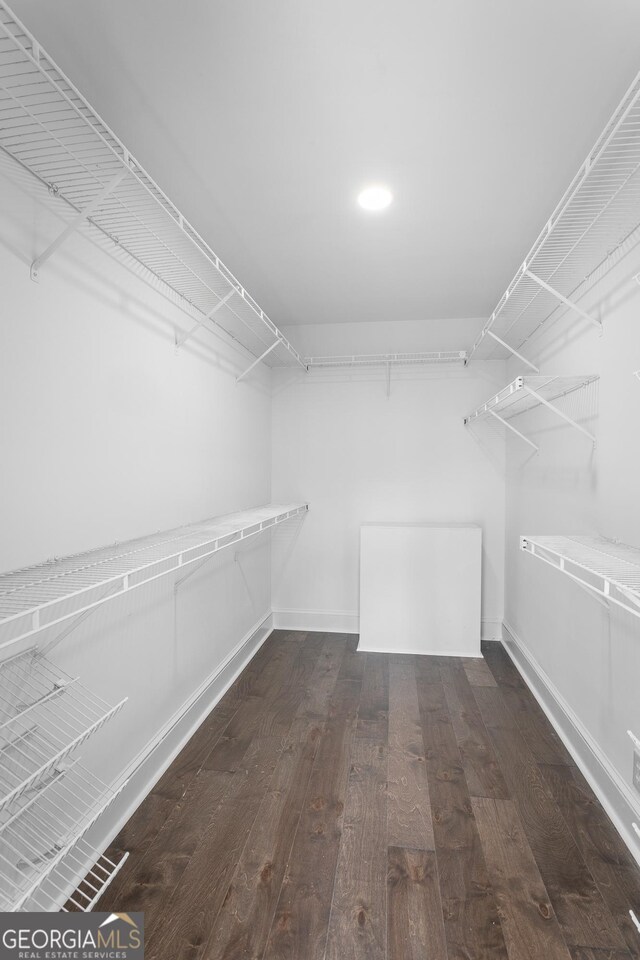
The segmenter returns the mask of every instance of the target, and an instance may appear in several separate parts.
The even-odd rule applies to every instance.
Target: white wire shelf
[[[557,569],[589,592],[624,609],[635,616],[640,617],[640,549],[601,537],[547,536],[523,536],[520,541],[521,549]]]
[[[304,362],[308,369],[323,367],[349,367],[372,366],[426,364],[466,363],[468,358],[466,351],[441,351],[437,352],[407,353],[371,354],[311,357],[305,358]]]
[[[70,226],[74,229],[87,219],[180,297],[196,326],[177,342],[179,346],[203,323],[215,324],[251,354],[269,365],[304,364],[298,352],[125,147],[11,11],[4,0],[0,0],[0,147],[48,186],[51,193],[65,200],[76,214]],[[68,235],[69,228],[32,264],[32,276],[36,279],[45,261]]]
[[[82,839],[123,788],[124,782],[115,790],[110,789],[77,761],[63,761],[51,771],[47,781],[22,794],[19,799],[0,813],[0,910],[15,911],[23,909],[54,909],[53,905],[39,908],[31,904],[44,901],[50,903],[56,890],[56,909],[60,909],[82,875],[87,863],[93,862],[98,855]],[[51,879],[55,872],[57,880]]]
[[[62,622],[180,568],[204,559],[216,552],[293,518],[305,514],[309,506],[305,504],[269,505],[207,520],[171,530],[40,564],[0,575],[0,648],[24,639],[45,628]]]
[[[582,310],[575,302],[582,284],[611,257],[640,224],[640,73],[635,79],[587,158],[539,235],[470,351],[470,359],[501,359],[520,350],[538,328],[567,306],[599,326],[599,321]]]
[[[17,909],[21,912],[43,911],[48,912],[90,912],[113,880],[129,857],[129,853],[125,852],[116,863],[104,854],[99,855],[87,842],[80,840],[30,894]],[[91,868],[87,871],[87,864],[93,862]],[[84,871],[84,877],[78,882]]]
[[[61,861],[52,872],[30,896],[20,908],[21,912],[43,911],[48,912],[87,912],[92,910],[129,857],[129,853],[125,852],[116,863],[104,854],[99,856],[86,842],[81,840]],[[87,863],[93,863],[91,869],[87,871]],[[84,871],[84,878],[78,884],[78,877],[82,876]]]
[[[121,709],[127,699],[113,706],[86,689],[75,679],[65,674],[35,650],[28,650],[0,663],[0,812],[11,808],[13,803],[39,786],[64,759],[99,729]]]
[[[537,450],[538,446],[510,423],[513,418],[541,405],[551,410],[571,426],[585,435],[595,444],[595,436],[555,405],[555,401],[598,380],[597,375],[567,376],[538,376],[520,376],[463,419],[466,426],[482,419],[492,418],[499,421],[526,443]]]
[[[125,852],[116,863],[104,854],[100,856],[73,893],[62,907],[62,912],[86,912],[91,911],[113,880],[129,857],[129,853]],[[85,855],[86,844],[80,843],[78,847],[77,856],[69,856],[68,861],[76,860],[79,865],[82,861],[78,858]],[[45,891],[41,891],[39,903]]]

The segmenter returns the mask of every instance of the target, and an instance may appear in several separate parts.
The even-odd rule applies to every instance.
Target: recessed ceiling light
[[[370,211],[379,211],[384,209],[389,206],[393,198],[391,191],[386,187],[382,185],[373,185],[362,190],[358,197],[358,203],[364,209]]]

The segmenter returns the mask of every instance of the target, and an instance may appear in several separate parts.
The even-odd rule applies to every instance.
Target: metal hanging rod
[[[595,444],[596,440],[594,435],[557,406],[555,401],[598,380],[596,375],[580,376],[538,376],[518,377],[464,419],[465,425],[490,417],[494,418],[537,451],[539,447],[512,424],[511,419],[541,405],[550,410],[570,426],[586,436]]]
[[[261,533],[275,525],[307,513],[308,503],[284,505],[269,505],[229,515],[213,518],[161,533],[64,558],[57,559],[0,575],[0,649],[85,612],[236,543]]]
[[[521,354],[522,347],[542,325],[557,315],[559,305],[569,308],[591,324],[601,327],[600,320],[587,312],[578,303],[584,284],[598,268],[607,262],[640,224],[640,73],[631,85],[590,153],[545,225],[471,349],[469,359],[501,359],[511,354],[532,366]]]
[[[522,536],[520,542],[521,549],[555,568],[594,595],[618,606],[635,616],[640,618],[640,549],[600,537],[533,536]],[[637,739],[629,732],[637,746]]]
[[[81,223],[89,221],[179,296],[189,315],[199,314],[196,326],[179,339],[179,347],[191,337],[197,328],[217,316],[214,323],[254,357],[259,357],[276,338],[279,348],[263,358],[269,365],[305,365],[299,353],[91,106],[4,2],[0,0],[0,147],[51,189],[51,194],[65,200],[76,213],[71,222],[58,238],[33,261],[32,276],[37,278],[44,263]]]

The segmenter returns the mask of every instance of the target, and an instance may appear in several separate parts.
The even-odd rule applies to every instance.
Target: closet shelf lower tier
[[[0,575],[0,649],[93,608],[128,591],[208,557],[218,551],[307,512],[308,503],[283,505],[267,505],[228,515],[216,517],[166,531],[63,558],[58,558],[33,566]]]
[[[74,678],[62,672],[44,656],[32,649],[12,657],[0,664],[0,815],[12,808],[15,802],[37,790],[59,769],[62,762],[121,709],[127,698],[113,706],[87,689]]]
[[[640,617],[640,549],[601,537],[535,536],[523,536],[520,541],[522,550],[552,566],[590,592],[624,609],[635,616]]]
[[[121,784],[117,789],[111,789],[77,761],[61,761],[50,773],[46,780],[22,793],[19,798],[0,812],[0,909],[4,911],[33,910],[60,910],[75,889],[86,891],[80,882],[92,864],[102,859],[82,838],[113,801],[125,784]],[[89,901],[83,895],[78,902]]]

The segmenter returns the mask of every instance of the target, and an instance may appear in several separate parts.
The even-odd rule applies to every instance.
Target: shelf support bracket
[[[98,608],[98,606],[93,606],[77,614],[75,617],[61,632],[41,647],[38,648],[40,654],[47,655],[94,613]],[[100,601],[107,599],[122,592],[121,582],[119,580],[115,585],[111,585],[105,593],[101,596]]]
[[[629,602],[633,603],[636,607],[640,607],[640,600],[633,592],[628,590],[624,588],[619,584],[617,588]]]
[[[176,338],[175,345],[177,350],[184,345],[197,331],[205,322],[213,317],[231,298],[238,291],[233,287],[213,308],[196,321],[189,331],[179,338]]]
[[[608,611],[610,610],[610,604],[607,599],[596,592],[589,586],[576,577],[566,571],[566,569],[561,568],[564,573],[591,598],[595,600]]]
[[[515,434],[522,440],[530,446],[537,452],[539,451],[539,447],[516,428],[507,420],[492,410],[487,411],[496,419]]]
[[[127,168],[123,168],[118,173],[83,210],[76,215],[61,234],[47,247],[45,251],[32,262],[30,272],[31,279],[36,281],[42,266],[65,241],[68,237],[78,229],[83,222],[89,219],[92,214],[117,187],[127,174],[129,172]]]
[[[524,274],[563,303],[588,322],[600,330],[602,330],[602,322],[593,317],[581,308],[574,302],[570,300],[535,274],[528,269],[524,269]]]
[[[536,544],[530,543],[523,536],[520,541],[520,548],[525,552],[544,562],[556,570],[564,574],[576,585],[592,599],[597,602],[608,611],[610,610],[610,603],[606,593],[600,591],[582,580],[567,570],[566,565],[565,558],[560,557],[558,562],[544,555],[544,549],[538,548]]]
[[[539,402],[545,406],[570,425],[590,439],[595,447],[596,441],[595,436],[558,408],[525,383],[523,388]]]
[[[189,571],[174,582],[174,595],[177,596],[180,586],[189,579],[204,566],[214,557],[220,552],[217,548],[199,561],[191,565]]]
[[[509,351],[513,355],[526,365],[531,368],[534,372],[539,373],[539,368],[494,333],[491,329],[487,329],[486,334],[496,341]]]
[[[236,384],[242,380],[280,344],[281,340],[278,338],[257,358],[254,361],[245,371],[236,378]]]

